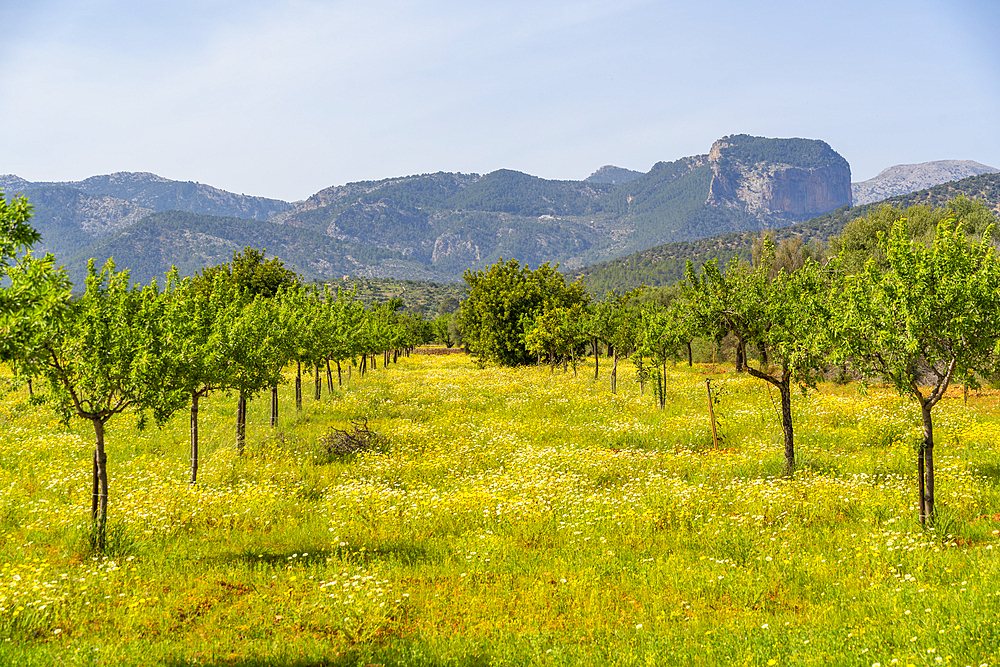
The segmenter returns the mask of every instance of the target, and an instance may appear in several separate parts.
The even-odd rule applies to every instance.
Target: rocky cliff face
[[[70,188],[58,186],[45,186],[28,191],[29,200],[34,208],[33,224],[43,229],[54,226],[78,228],[92,238],[100,238],[136,223],[153,212],[151,208],[146,208],[129,201],[103,195],[92,195]]]
[[[707,204],[713,206],[740,208],[756,216],[796,220],[818,216],[852,203],[850,168],[846,161],[822,141],[798,139],[766,139],[741,135],[736,137],[724,137],[713,144],[708,160],[713,173]]]

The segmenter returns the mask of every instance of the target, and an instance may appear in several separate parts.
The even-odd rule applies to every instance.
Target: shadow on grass
[[[162,663],[165,667],[187,667],[195,665],[202,667],[401,667],[405,665],[413,667],[487,667],[490,663],[489,656],[468,656],[460,658],[440,659],[422,657],[417,659],[404,650],[398,657],[373,655],[364,655],[352,652],[329,658],[296,658],[292,659],[269,657],[257,657],[211,660],[173,660]]]
[[[262,548],[254,549],[248,548],[239,553],[220,555],[216,562],[229,565],[261,565],[273,567],[291,564],[309,564],[324,563],[329,559],[361,564],[383,561],[389,561],[407,565],[437,561],[440,557],[424,547],[406,541],[370,546],[364,545],[327,549],[310,550],[307,546],[299,550]]]
[[[975,474],[989,479],[995,482],[1000,482],[1000,464],[992,463],[979,463],[974,466]]]

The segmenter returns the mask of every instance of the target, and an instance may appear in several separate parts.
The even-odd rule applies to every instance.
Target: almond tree
[[[92,259],[88,265],[86,292],[74,301],[49,338],[41,344],[44,355],[41,368],[48,381],[58,410],[67,420],[74,415],[92,422],[95,433],[91,514],[95,547],[101,551],[105,547],[108,495],[107,456],[105,450],[105,426],[112,417],[127,410],[140,411],[160,405],[164,374],[162,337],[159,331],[162,303],[155,285],[142,289],[132,286],[128,271],[117,273],[112,259],[98,273]]]
[[[556,307],[546,310],[530,321],[526,319],[522,324],[524,345],[527,350],[540,358],[542,354],[547,354],[550,365],[550,372],[553,372],[558,359],[562,358],[565,373],[567,359],[572,357],[574,370],[576,374],[576,350],[589,336],[584,332],[582,324],[583,311],[582,304],[576,303],[569,307]]]
[[[275,298],[279,292],[301,284],[301,279],[294,271],[285,268],[283,262],[276,258],[265,260],[266,251],[247,247],[241,252],[235,252],[231,262],[204,269],[197,279],[204,285],[212,285],[217,276],[223,276],[233,284],[239,293],[239,303],[246,306],[257,296]],[[237,405],[237,434],[238,446],[241,453],[245,442],[245,422],[247,402],[253,395],[246,392],[251,384],[241,387]],[[280,371],[276,373],[271,371],[270,376],[276,378],[271,386],[272,398],[272,423],[276,422],[277,386],[281,379]],[[272,327],[280,321],[277,310],[270,309]],[[257,362],[245,355],[242,359],[244,370]],[[253,316],[261,316],[268,307],[259,303]],[[276,331],[272,331],[271,343],[277,343]],[[237,341],[229,340],[230,344],[242,347]],[[248,340],[253,340],[253,334],[247,330]],[[244,371],[238,377],[248,377]],[[252,354],[252,350],[246,349],[248,355]],[[284,356],[286,362],[290,356]],[[268,351],[261,350],[262,355]],[[282,354],[286,351],[283,345]]]
[[[754,267],[738,259],[730,263],[724,276],[714,260],[705,264],[700,279],[689,266],[684,286],[686,295],[695,311],[695,319],[710,337],[717,337],[727,330],[735,336],[748,373],[775,386],[780,394],[786,475],[792,475],[795,465],[791,394],[792,385],[813,386],[825,366],[828,342],[824,334],[825,324],[829,321],[828,286],[820,266],[808,259],[802,268],[792,273],[781,270],[773,277],[769,276],[774,259],[774,246],[768,241],[761,261]],[[758,364],[756,368],[747,355],[748,348],[758,351]]]
[[[250,301],[224,310],[213,328],[213,339],[219,347],[221,357],[224,361],[227,380],[227,388],[236,390],[239,394],[236,431],[238,452],[242,455],[245,449],[246,433],[246,409],[247,401],[265,388],[277,386],[282,380],[282,370],[290,358],[287,332],[281,324],[280,298],[257,295]]]
[[[613,364],[610,375],[611,393],[617,393],[617,365],[622,352],[629,353],[634,345],[637,331],[635,326],[637,311],[627,304],[642,291],[637,289],[622,294],[608,292],[602,301],[590,306],[585,328],[592,338],[595,357],[595,381],[599,376],[599,366],[597,350],[597,341],[603,342],[609,349],[613,357]]]
[[[167,286],[161,294],[165,301],[163,331],[169,378],[167,385],[170,391],[158,408],[164,414],[190,404],[190,484],[196,484],[199,462],[199,406],[201,398],[213,391],[233,388],[231,360],[226,357],[228,348],[222,344],[225,334],[224,328],[232,323],[244,306],[234,284],[228,277],[220,273],[214,275],[212,284],[191,278],[178,279],[176,269],[168,277]]]
[[[660,410],[665,409],[667,362],[671,359],[678,360],[681,348],[692,339],[691,328],[694,321],[689,305],[674,300],[666,309],[650,303],[642,307],[640,319],[641,327],[639,352],[640,358],[648,356],[652,360],[655,371],[655,392]]]
[[[987,230],[980,242],[968,242],[962,226],[951,215],[938,223],[934,240],[930,247],[909,240],[905,218],[894,222],[890,236],[879,239],[889,269],[883,273],[871,258],[861,273],[844,277],[834,291],[833,341],[836,361],[845,361],[868,378],[880,378],[917,401],[921,409],[923,437],[917,449],[918,506],[921,523],[934,517],[934,447],[932,409],[942,399],[952,380],[959,377],[975,387],[976,375],[988,372],[995,366],[1000,343],[1000,267]]]
[[[324,340],[328,334],[328,321],[323,316],[322,304],[315,289],[308,290],[297,285],[281,295],[279,319],[287,338],[289,358],[295,361],[297,369],[295,383],[296,409],[302,410],[302,366],[314,371],[316,381],[315,394],[319,401],[319,369],[323,354]]]
[[[359,339],[366,315],[363,304],[355,298],[355,290],[338,290],[335,298],[327,287],[324,292],[323,311],[329,333],[322,341],[327,364],[332,360],[337,364],[338,386],[342,386],[342,361],[353,358],[358,352]],[[328,383],[332,392],[332,378],[328,366]]]

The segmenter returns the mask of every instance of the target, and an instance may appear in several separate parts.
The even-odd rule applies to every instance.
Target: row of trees
[[[301,407],[303,370],[314,375],[316,399],[320,397],[323,372],[332,391],[332,363],[340,381],[342,361],[356,359],[363,374],[381,353],[386,364],[394,353],[434,338],[463,344],[483,360],[508,365],[547,361],[575,367],[578,355],[606,350],[611,358],[611,392],[616,392],[619,359],[631,359],[643,387],[651,379],[661,409],[666,401],[667,364],[685,355],[691,364],[693,340],[735,340],[737,368],[774,385],[780,393],[786,469],[791,474],[795,463],[791,391],[795,385],[811,386],[832,363],[846,365],[865,378],[882,378],[920,403],[925,436],[917,449],[921,520],[933,514],[934,483],[932,410],[954,379],[971,386],[992,369],[1000,349],[1000,272],[982,207],[963,202],[951,211],[909,220],[889,210],[851,224],[832,262],[821,262],[792,241],[777,247],[765,236],[755,248],[752,263],[734,259],[722,272],[715,261],[706,264],[699,276],[689,265],[686,279],[666,290],[608,295],[599,303],[546,264],[533,271],[513,260],[465,274],[468,297],[456,314],[427,323],[398,313],[399,301],[365,307],[350,293],[304,288],[296,274],[253,248],[234,254],[232,263],[212,267],[189,279],[170,274],[163,285],[137,286],[111,263],[99,270],[91,263],[84,295],[71,300],[69,282],[50,256],[35,259],[28,249],[40,239],[29,223],[31,210],[25,199],[4,200],[0,195],[0,264],[8,280],[0,293],[0,354],[23,378],[46,377],[51,400],[63,416],[89,419],[95,430],[92,515],[97,545],[103,548],[108,496],[104,428],[109,419],[127,410],[162,421],[184,407],[191,411],[191,483],[198,479],[198,401],[213,390],[237,395],[237,440],[241,453],[246,439],[246,401],[270,388],[273,426],[277,418],[277,388],[286,365],[296,363],[296,404]],[[862,270],[854,268],[859,252],[869,252]],[[957,220],[972,219],[972,231]]]
[[[865,380],[885,381],[920,404],[924,437],[916,448],[921,522],[934,514],[933,408],[954,380],[973,388],[996,368],[1000,347],[1000,268],[985,219],[985,207],[963,200],[949,210],[916,215],[912,222],[888,207],[852,223],[839,242],[840,253],[830,261],[820,262],[792,239],[776,248],[766,235],[755,247],[753,263],[734,258],[724,271],[712,260],[698,274],[689,265],[686,278],[650,302],[634,292],[592,302],[578,284],[567,285],[547,264],[534,271],[513,262],[500,263],[484,271],[466,273],[469,296],[459,314],[467,346],[482,359],[507,364],[561,360],[565,364],[590,347],[597,361],[601,344],[614,357],[610,389],[615,392],[618,357],[627,355],[635,364],[641,384],[650,378],[661,409],[666,397],[666,363],[686,356],[691,363],[691,342],[700,337],[717,344],[725,338],[735,340],[737,368],[776,387],[780,395],[786,474],[792,474],[795,464],[792,400],[794,386],[812,387],[833,366],[842,366]],[[868,243],[868,259],[857,269],[860,241]]]
[[[377,304],[368,309],[350,293],[303,287],[298,276],[276,259],[266,260],[263,252],[250,248],[235,254],[231,263],[209,268],[192,278],[180,278],[175,269],[163,284],[134,285],[127,271],[118,271],[111,260],[99,271],[91,260],[84,293],[73,299],[64,270],[55,267],[52,256],[35,259],[29,247],[40,239],[29,223],[31,208],[23,198],[7,201],[0,195],[0,259],[9,284],[0,291],[0,353],[21,378],[46,378],[49,390],[45,396],[67,421],[73,416],[91,421],[94,431],[92,518],[96,547],[104,549],[108,491],[105,426],[113,417],[127,411],[139,413],[141,425],[149,414],[159,424],[181,409],[191,410],[191,484],[197,481],[199,400],[209,393],[219,391],[237,396],[237,444],[242,454],[246,437],[246,404],[252,397],[271,389],[271,426],[277,422],[277,388],[289,363],[296,363],[296,405],[302,407],[302,370],[314,374],[316,399],[320,399],[322,371],[332,392],[332,363],[341,382],[341,362],[356,359],[362,373],[375,366],[378,353],[386,364],[401,350],[417,345],[424,329],[415,318],[397,313],[399,301]]]

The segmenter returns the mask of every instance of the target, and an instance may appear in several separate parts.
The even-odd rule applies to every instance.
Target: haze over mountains
[[[581,181],[546,180],[509,169],[484,175],[443,172],[331,186],[296,204],[231,193],[197,183],[173,181],[152,174],[121,172],[74,182],[29,182],[15,175],[0,176],[0,186],[7,196],[23,192],[35,207],[34,224],[44,236],[40,249],[54,252],[79,285],[91,256],[99,263],[113,255],[119,268],[130,268],[134,280],[145,282],[177,265],[183,275],[231,259],[233,252],[249,245],[266,249],[310,279],[338,279],[345,275],[386,276],[443,281],[460,280],[464,270],[483,268],[503,257],[535,265],[548,260],[571,270],[669,242],[691,241],[723,233],[785,227],[852,204],[852,187],[848,162],[822,140],[774,139],[736,135],[717,140],[706,154],[658,163],[645,173],[608,165]],[[983,165],[948,161],[936,167],[884,172],[874,179],[884,188],[950,175],[961,169],[992,169]]]

